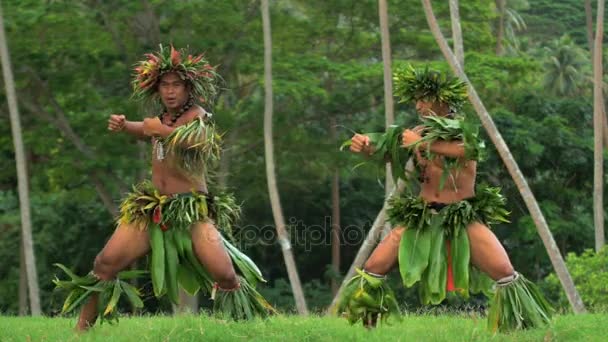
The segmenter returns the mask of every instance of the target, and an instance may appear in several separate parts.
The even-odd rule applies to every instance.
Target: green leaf
[[[440,215],[434,215],[432,224],[429,229],[431,232],[431,239],[429,261],[428,270],[427,268],[428,276],[427,280],[428,284],[428,288],[432,304],[440,304],[445,299],[446,293],[447,260],[446,251],[445,236],[441,224],[443,223]]]
[[[126,271],[122,271],[118,273],[117,278],[121,279],[122,280],[127,280],[139,278],[148,274],[150,272],[143,270],[128,270]]]
[[[66,307],[64,303],[64,308],[61,313],[67,313],[72,311],[73,310],[86,299],[88,299],[93,292],[94,291],[88,290],[78,296],[70,305]]]
[[[193,296],[197,294],[200,289],[200,286],[195,275],[195,272],[187,262],[181,262],[178,267],[177,275],[179,283],[185,291],[189,294]]]
[[[120,284],[120,282],[118,279],[114,281],[114,285],[112,295],[108,304],[104,311],[103,315],[105,316],[113,312],[113,311],[118,303],[118,301],[122,292]]]
[[[135,287],[130,284],[126,282],[121,282],[121,286],[130,302],[133,307],[138,308],[143,308],[144,304],[140,297],[140,293]]]
[[[404,286],[410,287],[415,283],[420,280],[423,273],[427,268],[429,261],[431,242],[431,231],[428,229],[407,229],[407,227],[402,235],[399,248],[399,267]]]
[[[169,298],[173,303],[178,304],[179,302],[179,294],[177,270],[178,270],[179,260],[175,243],[174,234],[175,230],[171,229],[164,233],[165,260],[165,272],[166,270],[165,280],[167,288],[167,293]]]
[[[159,297],[165,288],[165,249],[163,233],[158,224],[150,224],[149,229],[150,241],[152,250],[151,265],[150,267],[154,293],[156,297]]]
[[[465,228],[457,234],[456,233],[451,242],[452,265],[454,285],[458,292],[466,298],[469,298],[469,279],[470,253],[469,240]]]

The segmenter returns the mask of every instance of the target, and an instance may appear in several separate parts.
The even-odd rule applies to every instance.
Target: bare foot
[[[86,332],[93,326],[94,322],[91,325],[91,323],[87,321],[82,321],[80,319],[74,329],[75,332],[80,333],[84,333]]]

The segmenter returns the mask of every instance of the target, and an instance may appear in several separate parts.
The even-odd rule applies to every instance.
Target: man
[[[119,272],[152,250],[150,270],[155,295],[159,297],[166,293],[175,304],[178,300],[178,283],[193,295],[199,290],[210,293],[215,302],[214,308],[235,319],[250,318],[255,315],[266,315],[274,310],[249,283],[263,280],[260,272],[252,261],[223,238],[218,229],[231,236],[231,224],[239,217],[240,209],[232,196],[223,194],[209,195],[206,177],[207,167],[219,158],[219,137],[209,119],[210,115],[197,102],[211,103],[217,93],[216,83],[219,77],[202,55],[194,57],[174,49],[164,49],[161,45],[159,53],[147,55],[148,59],[139,63],[135,69],[134,94],[137,98],[150,101],[163,109],[157,117],[145,119],[141,122],[127,121],[123,114],[110,114],[108,129],[113,132],[124,132],[143,139],[151,139],[153,143],[152,179],[136,186],[123,202],[118,227],[95,260],[92,272],[83,278],[70,274],[72,281],[55,280],[56,286],[71,290],[62,310],[67,312],[84,302],[77,325],[77,330],[85,330],[94,324],[99,313],[106,319],[114,319],[116,303],[123,291],[134,306],[143,306],[139,291],[123,280],[141,275],[141,272]],[[236,276],[235,264],[244,277]]]
[[[454,113],[466,100],[466,85],[462,82],[428,69],[415,69],[411,66],[395,74],[395,88],[402,101],[414,101],[423,123],[415,128],[392,132],[401,133],[402,144],[416,161],[416,184],[420,189],[418,195],[406,192],[389,199],[388,219],[395,227],[373,252],[358,275],[354,277],[346,288],[339,304],[339,311],[345,312],[351,322],[361,319],[366,326],[373,326],[378,318],[399,311],[392,292],[384,282],[385,277],[398,261],[403,283],[407,288],[418,282],[422,304],[439,304],[446,298],[446,291],[457,291],[466,298],[472,293],[481,292],[490,294],[489,283],[479,276],[477,268],[497,283],[489,314],[489,327],[492,331],[531,327],[549,322],[551,309],[538,290],[514,269],[504,248],[488,227],[491,223],[506,222],[507,213],[503,207],[504,200],[498,190],[484,186],[475,186],[477,163],[483,156],[484,144],[477,139],[477,130],[462,118],[452,118]],[[355,134],[351,140],[350,151],[366,155],[395,156],[386,142],[377,151],[369,135]],[[384,141],[394,139],[388,131]],[[406,181],[412,178],[401,175]]]

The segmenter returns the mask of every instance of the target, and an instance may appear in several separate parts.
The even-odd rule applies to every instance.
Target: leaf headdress
[[[136,99],[152,101],[154,103],[160,103],[160,98],[158,94],[157,87],[159,81],[162,75],[171,72],[177,73],[181,79],[187,82],[191,87],[190,93],[194,98],[200,102],[212,104],[218,93],[218,85],[220,78],[215,69],[205,58],[203,54],[194,56],[188,53],[183,49],[176,50],[173,46],[167,48],[160,45],[159,51],[145,55],[146,59],[139,62],[135,65],[132,84],[134,93],[132,94]]]
[[[408,65],[394,73],[393,78],[395,86],[394,94],[403,102],[416,101],[421,100],[431,102],[445,102],[451,109],[456,110],[460,109],[467,99],[467,92],[466,83],[457,78],[446,75],[436,70],[430,69],[427,65],[424,69],[420,68],[416,69],[412,65]]]

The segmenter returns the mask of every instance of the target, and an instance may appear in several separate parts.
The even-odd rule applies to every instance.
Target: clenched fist
[[[124,115],[120,114],[111,114],[109,119],[108,122],[108,130],[116,132],[119,132],[125,129],[126,118]]]
[[[405,129],[402,135],[402,143],[404,147],[408,147],[422,139],[423,129],[420,125],[410,130],[411,129]]]
[[[355,134],[351,139],[351,143],[350,150],[353,152],[358,153],[362,152],[367,154],[371,154],[373,152],[369,137],[365,135],[357,134]]]

